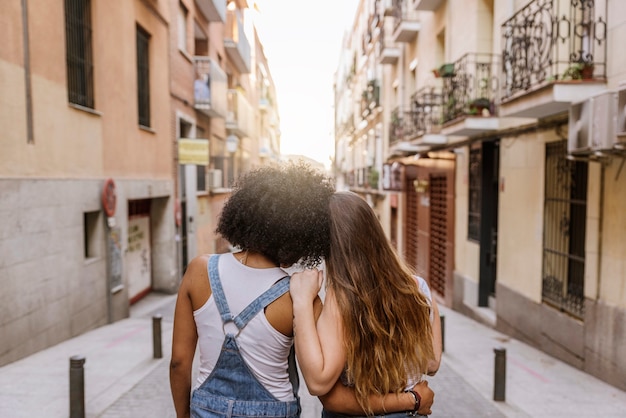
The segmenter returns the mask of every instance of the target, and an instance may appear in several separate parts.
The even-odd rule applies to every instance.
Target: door
[[[499,141],[482,142],[481,159],[481,197],[480,220],[480,254],[479,277],[479,297],[478,306],[484,307],[489,306],[489,297],[495,297],[497,258],[498,216],[499,178]]]
[[[151,254],[151,238],[150,213],[151,201],[147,199],[144,200],[131,200],[128,205],[129,209],[128,226],[127,234],[128,238],[127,248],[125,258],[125,266],[128,285],[128,295],[131,305],[150,292],[152,283]]]

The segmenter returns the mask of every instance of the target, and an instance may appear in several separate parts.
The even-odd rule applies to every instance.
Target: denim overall
[[[289,365],[289,372],[296,400],[288,402],[278,400],[259,382],[242,357],[236,339],[238,334],[256,314],[289,290],[289,276],[284,277],[250,304],[235,318],[230,311],[218,275],[218,255],[212,255],[209,261],[209,279],[213,295],[224,326],[231,321],[238,329],[237,335],[225,331],[225,338],[220,355],[214,368],[209,376],[193,393],[191,401],[191,416],[195,418],[232,417],[278,417],[295,418],[300,416],[300,402],[297,394],[298,384],[292,348]]]

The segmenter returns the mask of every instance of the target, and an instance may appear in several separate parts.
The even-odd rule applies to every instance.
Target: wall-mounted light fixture
[[[427,193],[429,188],[429,181],[427,180],[423,180],[417,179],[413,181],[413,185],[416,193]]]

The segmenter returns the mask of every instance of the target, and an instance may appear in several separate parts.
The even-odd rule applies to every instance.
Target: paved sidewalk
[[[175,295],[152,294],[131,308],[131,318],[102,327],[0,368],[0,417],[69,417],[69,357],[76,354],[85,355],[85,397],[87,417],[125,418],[158,417],[168,418],[175,416],[169,391],[168,370]],[[432,417],[626,417],[626,393],[522,343],[442,306],[441,311],[445,316],[445,349],[441,369],[437,375],[428,379],[436,394]],[[507,349],[506,402],[493,402],[494,351],[497,346]],[[163,359],[152,359],[152,317],[155,313],[162,315]],[[320,405],[316,398],[309,396],[304,385],[302,389],[303,418],[320,417]]]

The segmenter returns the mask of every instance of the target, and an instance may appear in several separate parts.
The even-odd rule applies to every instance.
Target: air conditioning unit
[[[208,169],[207,172],[206,182],[208,190],[218,189],[223,188],[222,170],[218,169]]]
[[[577,103],[571,105],[569,109],[568,142],[568,154],[577,155],[589,153],[591,152],[591,117],[592,112],[590,99]]]
[[[616,139],[616,123],[617,93],[612,91],[608,91],[592,97],[582,102],[576,103],[571,105],[569,111],[568,153],[572,155],[584,155],[597,151],[613,149],[613,146]]]
[[[612,150],[616,141],[618,96],[618,93],[614,91],[608,91],[600,94],[591,98],[593,110],[593,116],[591,130],[591,144],[593,151],[605,151]]]

